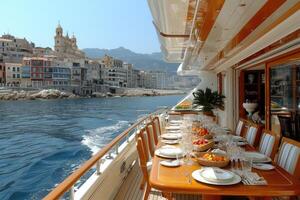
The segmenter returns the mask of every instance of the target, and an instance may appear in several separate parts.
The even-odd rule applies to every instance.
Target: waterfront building
[[[21,81],[21,64],[17,63],[5,63],[5,74],[6,84],[9,85],[17,86],[20,85]]]
[[[106,66],[104,67],[110,68],[115,67],[122,68],[123,66],[123,61],[119,59],[117,59],[107,55],[105,55],[102,59],[102,63]]]
[[[126,71],[126,77],[127,83],[127,87],[132,88],[134,87],[133,72],[133,65],[128,63],[123,63],[123,67]]]
[[[4,62],[15,63],[21,63],[23,58],[23,57],[32,56],[34,44],[29,42],[24,38],[23,39],[19,38],[17,38],[9,34],[5,34],[0,37],[0,55],[3,58]]]
[[[166,87],[166,72],[162,71],[151,71],[147,72],[151,75],[149,75],[150,81],[150,88],[161,89],[165,89]]]
[[[138,82],[140,70],[134,69],[132,71],[132,83],[131,87],[133,88],[137,88],[138,86]]]
[[[21,67],[21,86],[24,87],[31,87],[31,73],[30,60],[25,60],[27,59],[23,60],[23,65]]]
[[[102,60],[103,65],[104,63],[103,74],[103,80],[104,84],[106,84],[110,86],[119,87],[127,87],[127,69],[123,67],[123,61],[112,57],[107,55],[106,54]]]
[[[4,63],[2,58],[0,58],[0,85],[6,84],[5,83],[5,63]]]
[[[77,44],[77,40],[74,34],[73,34],[72,38],[69,38],[68,32],[65,37],[63,34],[63,28],[62,28],[59,23],[56,29],[56,34],[54,37],[55,44],[54,49],[57,55],[63,57],[83,58],[85,57],[85,56],[84,52],[78,49]]]
[[[95,84],[99,84],[103,81],[101,81],[102,75],[102,64],[97,61],[91,60],[86,60],[85,63],[85,67],[87,70],[87,80],[89,85]]]
[[[36,47],[34,48],[33,49],[33,56],[40,57],[38,56],[42,56],[42,57],[46,55],[53,55],[56,53],[49,47],[44,48],[42,47]]]
[[[24,58],[23,61],[25,64],[25,66],[30,66],[30,70],[31,86],[37,88],[39,88],[52,85],[52,70],[51,61],[49,58],[43,57],[30,57],[28,58]]]
[[[61,66],[62,67],[53,67],[52,74],[53,86],[66,86],[70,85],[70,82],[71,72],[70,68]]]

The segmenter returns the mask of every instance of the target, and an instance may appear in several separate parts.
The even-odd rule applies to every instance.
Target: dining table
[[[177,167],[167,167],[160,164],[160,161],[167,159],[154,155],[152,162],[152,167],[150,172],[149,181],[151,187],[161,191],[165,194],[187,194],[202,195],[202,200],[217,200],[222,198],[222,196],[242,196],[251,197],[251,199],[265,199],[277,196],[300,196],[300,180],[296,177],[290,174],[274,162],[271,164],[275,166],[275,169],[266,171],[252,168],[252,172],[255,172],[266,180],[267,184],[265,185],[246,185],[241,182],[233,185],[215,185],[199,182],[192,177],[192,172],[200,169],[203,167],[196,160],[192,159],[193,162],[189,164],[182,164]],[[255,151],[255,148],[247,144],[245,147],[245,151]],[[158,148],[164,145],[160,140],[156,148]],[[230,166],[223,168],[230,170]]]

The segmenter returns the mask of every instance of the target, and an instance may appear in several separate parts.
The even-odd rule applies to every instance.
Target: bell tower
[[[63,40],[63,30],[59,22],[58,25],[56,29],[56,34],[54,38],[55,42],[54,48],[56,52],[60,53],[64,53],[62,51],[64,50],[62,49],[64,41]]]

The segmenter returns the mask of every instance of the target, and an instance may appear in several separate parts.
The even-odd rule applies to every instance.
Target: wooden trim
[[[173,38],[189,38],[189,35],[177,34],[168,34],[161,32],[159,32],[162,37]]]
[[[245,93],[244,89],[245,87],[244,80],[245,82],[244,78],[245,74],[243,70],[241,71],[240,71],[238,75],[240,76],[238,77],[239,83],[239,97],[238,95],[239,103],[239,117],[241,118],[245,118],[246,116],[246,112],[244,108],[243,109],[243,105],[245,97]]]
[[[203,42],[197,49],[198,53],[200,52],[203,46],[203,45],[212,29],[219,14],[224,4],[225,0],[201,0],[200,3],[199,9],[196,18],[195,25],[195,29],[198,30],[196,34],[198,34],[196,36],[199,40]],[[195,9],[193,6],[189,5],[186,22],[187,20],[186,32],[187,32],[189,28],[188,23],[189,22],[193,19],[193,14],[194,16]]]
[[[100,150],[100,151],[87,161],[79,168],[76,170],[61,183],[45,197],[44,196],[44,200],[51,200],[58,199],[74,185],[84,174],[94,166],[95,166],[98,161],[107,153],[119,142],[127,136],[129,132],[133,130],[135,128],[142,122],[148,118],[150,116],[145,116],[137,122],[123,132],[123,133],[119,135],[114,139],[107,145]]]
[[[296,3],[293,7],[288,10],[282,15],[279,17],[271,24],[267,27],[260,33],[259,33],[257,37],[252,40],[251,42],[255,42],[256,40],[264,35],[281,23],[296,12],[300,9],[300,2],[298,3]],[[229,44],[215,56],[207,66],[211,66],[215,65],[218,61],[224,58],[225,58],[226,54],[225,52],[227,52],[231,51],[239,45],[242,41],[241,41],[238,43],[237,43],[233,40],[231,40]],[[241,51],[250,45],[248,45],[247,43],[247,45],[243,45],[243,47],[238,51]],[[271,4],[268,6],[272,7],[272,3],[275,3],[274,1],[270,0],[267,2]],[[223,61],[218,64],[220,65],[226,61],[224,59]],[[240,37],[237,34],[234,38]],[[277,2],[281,2],[282,4],[282,0],[278,1],[275,1]],[[244,27],[240,32],[246,27],[245,25]],[[258,27],[261,24],[257,24]],[[266,18],[270,16],[265,16]],[[247,37],[249,35],[248,33]],[[244,37],[240,36],[242,38]],[[266,9],[268,8],[263,8]]]
[[[275,49],[277,49],[284,45],[285,44],[294,40],[300,38],[300,29],[295,31],[281,39],[275,42],[261,50],[250,56],[239,62],[238,65],[239,66],[258,57]],[[256,66],[260,65],[263,63],[267,61],[265,61],[254,65]],[[255,66],[253,65],[246,68],[251,68]]]
[[[189,38],[189,34],[169,34],[161,32],[153,20],[153,24],[158,33],[163,37],[172,38],[187,38],[187,39]]]
[[[210,1],[212,0],[206,0],[206,3],[204,0],[203,3],[207,5],[206,8],[205,12],[203,12],[203,18],[202,23],[199,19],[196,23],[198,24],[197,27],[199,30],[199,37],[200,41],[205,41],[207,38],[222,8],[224,4],[225,0],[216,0]]]

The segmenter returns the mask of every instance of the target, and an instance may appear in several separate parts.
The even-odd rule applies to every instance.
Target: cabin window
[[[295,61],[287,63],[276,64],[271,66],[269,72],[270,81],[269,82],[269,101],[270,123],[271,129],[277,129],[281,132],[282,136],[288,137],[296,140],[300,141],[300,83],[300,58],[299,61]]]

